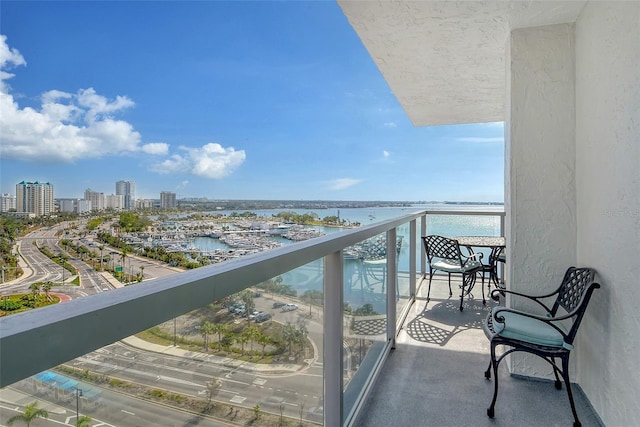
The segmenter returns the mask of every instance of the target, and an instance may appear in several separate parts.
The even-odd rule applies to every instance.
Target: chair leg
[[[460,305],[459,310],[462,311],[463,311],[463,304],[465,293],[465,287],[467,279],[468,276],[465,276],[463,273],[462,278],[461,290],[460,299]]]
[[[452,296],[451,281],[451,273],[448,273],[448,283],[450,294],[449,296],[451,297]]]
[[[581,427],[582,425],[579,420],[574,401],[572,393],[570,381],[569,376],[569,367],[568,369],[569,361],[569,354],[562,357],[562,374],[565,384],[570,402],[571,409],[574,417],[574,422],[573,427]]]
[[[555,380],[554,385],[557,390],[561,390],[562,388],[562,383],[559,377],[558,373],[559,369],[557,368],[555,357],[553,357],[552,356],[551,361],[554,367],[554,372]]]
[[[429,276],[428,291],[427,298],[427,302],[429,302],[430,298],[430,293],[431,283],[434,272],[435,271],[430,269]]]
[[[491,341],[491,367],[493,371],[494,381],[494,392],[492,400],[490,406],[487,410],[487,414],[489,418],[494,418],[495,412],[495,404],[497,399],[498,389],[498,376],[497,372],[499,361],[496,360],[496,345]],[[488,369],[484,376],[487,377]]]
[[[482,291],[483,305],[486,305],[486,301],[484,289],[484,281],[485,277],[484,275],[484,271],[481,271],[482,279],[482,287],[481,285]],[[488,287],[490,291],[490,280],[489,278]]]

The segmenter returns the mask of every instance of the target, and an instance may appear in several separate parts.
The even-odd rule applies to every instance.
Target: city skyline
[[[0,136],[1,193],[11,193],[20,181],[48,181],[56,186],[56,198],[81,197],[85,189],[113,193],[115,181],[135,182],[135,198],[157,198],[162,191],[174,192],[181,198],[288,200],[433,200],[502,202],[504,198],[504,143],[502,123],[477,124],[417,128],[412,125],[337,4],[330,2],[90,2],[2,2],[0,56],[2,66]],[[431,153],[426,164],[424,152]]]

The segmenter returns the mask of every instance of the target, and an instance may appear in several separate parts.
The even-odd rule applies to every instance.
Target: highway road
[[[309,408],[322,405],[323,381],[322,350],[322,323],[318,314],[314,319],[305,319],[309,335],[317,350],[314,358],[302,371],[281,373],[258,372],[249,365],[231,368],[201,353],[192,353],[182,356],[157,353],[118,342],[71,361],[68,365],[189,396],[206,398],[206,382],[217,378],[222,385],[214,399],[225,404],[250,408],[259,403],[262,411],[280,414],[279,405],[283,405],[285,415],[296,419]],[[107,426],[224,425],[210,424],[208,420],[194,420],[193,416],[152,403],[105,390],[99,408],[88,415]],[[43,281],[62,282],[62,268],[42,254],[32,243],[46,244],[55,251],[62,250],[56,246],[63,224],[53,228],[37,230],[21,240],[19,251],[29,266],[24,277],[0,286],[2,294],[25,291],[32,282]],[[77,268],[81,278],[81,286],[66,285],[53,287],[52,292],[62,293],[75,298],[111,290],[115,286],[99,272],[80,260],[71,258],[69,262]],[[135,274],[143,266],[145,280],[177,273],[177,269],[139,257],[128,255],[125,266]],[[255,300],[256,308],[272,314],[273,320],[283,323],[297,324],[300,316],[308,314],[305,310],[282,312],[272,308],[273,299],[262,297]],[[2,403],[0,423],[22,402]],[[59,424],[73,425],[75,419],[68,419],[72,414],[55,414],[52,420]],[[96,243],[84,238],[82,243],[97,251]],[[25,404],[33,401],[33,397],[25,397]],[[11,386],[18,390],[21,386],[21,382]]]

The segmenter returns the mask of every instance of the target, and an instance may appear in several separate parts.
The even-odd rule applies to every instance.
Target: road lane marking
[[[135,416],[135,413],[125,410],[121,410],[122,412],[130,415]]]

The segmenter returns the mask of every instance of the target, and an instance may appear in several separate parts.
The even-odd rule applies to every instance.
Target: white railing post
[[[420,246],[421,250],[420,251],[421,257],[420,255],[421,265],[421,273],[422,277],[426,277],[426,252],[421,238],[420,240]],[[421,232],[420,236],[427,236],[427,214],[421,217]]]
[[[410,299],[414,298],[416,294],[416,272],[417,240],[417,225],[415,219],[410,222],[410,241],[409,245],[410,249],[409,254],[409,283],[410,287],[409,294]]]
[[[386,250],[387,256],[387,324],[387,337],[388,341],[391,341],[391,347],[395,349],[396,323],[396,300],[397,278],[397,229],[394,228],[387,231],[387,246]]]
[[[324,257],[324,355],[323,359],[324,367],[324,426],[341,426],[343,422],[343,318],[343,299],[344,287],[342,251],[338,251]]]

